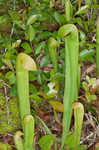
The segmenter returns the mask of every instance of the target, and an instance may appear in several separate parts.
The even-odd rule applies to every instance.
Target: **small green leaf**
[[[42,85],[43,82],[40,72],[37,77],[37,80],[40,85]]]
[[[47,55],[48,56],[44,56],[41,61],[40,63],[40,67],[43,67],[49,64],[50,62],[49,56]]]
[[[8,18],[7,15],[3,15],[1,16],[0,17],[0,24],[3,24],[8,22]]]
[[[15,11],[9,10],[9,12],[8,12],[12,20],[20,20],[20,17],[18,11]]]
[[[1,59],[0,64],[0,69],[3,65],[3,56],[4,55],[0,54],[0,61]]]
[[[43,93],[48,93],[49,89],[50,88],[46,85],[42,85],[41,90],[45,92]]]
[[[30,16],[28,20],[27,21],[27,25],[30,25],[34,23],[38,18],[38,17],[42,16],[39,14],[34,15]]]
[[[38,44],[37,45],[35,49],[35,54],[37,55],[41,53],[42,47],[44,49],[46,44],[45,43],[44,41]]]
[[[39,103],[43,101],[43,99],[39,96],[36,94],[31,94],[30,97],[32,101],[37,103],[38,102]]]
[[[17,95],[17,88],[15,83],[13,86],[12,85],[10,91],[9,96],[12,97],[16,97]]]
[[[10,71],[6,73],[5,78],[9,80],[9,83],[12,84],[10,85],[15,84],[16,80],[16,78],[14,72]]]
[[[60,26],[63,22],[64,24],[64,16],[57,11],[54,12],[54,16],[55,20],[59,23]]]
[[[25,30],[25,25],[24,25],[22,21],[21,23],[20,17],[18,11],[14,11],[10,10],[9,13],[10,16],[13,22],[18,25],[18,26],[24,30]]]
[[[35,36],[35,29],[31,26],[33,25],[29,25],[28,31],[28,35],[30,42],[33,41],[33,40]]]
[[[29,84],[29,90],[31,94],[33,94],[37,93],[37,89],[33,84]]]
[[[19,20],[14,20],[13,22],[19,27],[24,30],[26,29],[24,24],[21,24],[23,23]]]
[[[14,70],[12,63],[10,59],[2,59],[3,63],[9,67],[9,70],[10,68],[13,72]]]
[[[38,36],[39,39],[45,39],[50,37],[51,35],[52,37],[52,33],[47,31],[43,32],[41,32]]]
[[[65,75],[59,72],[55,73],[55,74],[51,76],[51,80],[54,81],[63,81],[65,77],[63,76]]]
[[[75,15],[80,15],[84,13],[86,13],[87,9],[88,11],[89,5],[84,5],[86,6],[83,6],[77,11]]]
[[[79,17],[75,17],[77,18],[73,18],[72,21],[74,24],[77,23],[82,27],[85,26],[83,24],[83,20]]]
[[[38,75],[34,74],[34,72],[29,72],[29,77],[30,81],[32,81],[37,80],[37,76]]]
[[[69,135],[68,135],[66,139],[65,144],[69,146],[70,148],[74,147],[75,143],[76,145],[75,140],[75,134],[74,133]]]
[[[14,48],[19,47],[19,46],[21,42],[21,40],[17,40],[16,42],[12,43],[12,48]]]
[[[55,135],[51,134],[52,135],[46,135],[42,137],[39,141],[39,144],[42,150],[50,150],[55,138]]]
[[[79,29],[80,35],[81,42],[83,40],[86,40],[86,36],[84,32],[80,30]]]
[[[29,44],[30,43],[25,42],[21,44],[21,48],[22,47],[26,50],[24,52],[28,54],[32,52],[32,50]]]
[[[81,51],[80,54],[79,60],[82,61],[89,60],[89,58],[95,55],[95,50],[94,49],[90,49],[90,50],[85,49]]]
[[[52,106],[54,110],[61,112],[64,112],[64,107],[62,103],[57,101],[54,101],[50,100],[49,102]]]
[[[82,82],[82,85],[85,91],[87,92],[89,90],[88,85],[86,82]]]

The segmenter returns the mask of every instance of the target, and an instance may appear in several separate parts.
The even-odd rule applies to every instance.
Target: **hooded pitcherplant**
[[[86,146],[84,145],[80,145],[80,140],[82,127],[84,114],[84,108],[82,104],[78,102],[76,102],[72,104],[72,108],[74,109],[74,121],[75,119],[74,124],[74,132],[67,137],[65,142],[66,146],[67,144],[69,148],[74,150],[81,149],[85,150],[86,148]]]
[[[30,108],[29,95],[29,71],[35,71],[36,69],[36,65],[33,59],[29,56],[23,53],[21,53],[17,56],[16,65],[16,70],[17,86],[17,90],[19,103],[19,107],[21,120],[23,130],[24,134],[23,134],[19,131],[15,134],[14,139],[17,150],[34,150],[34,141],[33,143],[34,135],[34,119],[30,112]],[[23,135],[24,135],[24,140],[20,137]]]
[[[51,58],[51,60],[53,64],[54,69],[54,73],[57,73],[58,69],[57,55],[56,49],[58,46],[58,42],[52,37],[50,38],[49,38],[48,42],[49,54]]]
[[[69,133],[71,119],[72,113],[72,103],[75,101],[77,101],[78,89],[78,85],[77,81],[78,75],[78,60],[79,44],[78,35],[78,31],[75,25],[71,24],[68,24],[61,27],[60,28],[58,32],[58,35],[62,38],[64,38],[65,42],[65,75],[65,84],[64,97],[63,102],[64,106],[63,123],[63,130],[62,137],[61,150],[64,146],[64,145],[66,138]]]
[[[70,1],[71,0],[67,0],[65,4],[65,15],[66,23],[70,23],[71,20],[73,15],[73,10],[72,5]]]
[[[34,141],[34,119],[32,115],[27,115],[24,119],[23,123],[24,121],[24,135],[21,131],[17,131],[14,137],[14,140],[17,150],[35,150]],[[24,139],[20,137],[23,136],[24,136]]]
[[[74,130],[75,128],[74,135],[75,147],[79,145],[80,145],[80,140],[82,127],[84,114],[84,108],[82,104],[78,102],[76,102],[72,104],[72,108],[74,109],[74,115],[75,121]]]
[[[23,120],[26,115],[30,115],[30,109],[29,94],[29,71],[35,71],[36,69],[36,65],[33,59],[29,56],[23,53],[21,53],[17,56],[16,65],[16,71],[17,85],[17,89],[19,104],[20,115],[23,129],[24,131],[24,125]]]

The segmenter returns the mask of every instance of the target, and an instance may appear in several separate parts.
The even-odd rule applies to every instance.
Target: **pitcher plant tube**
[[[58,32],[58,35],[62,38],[64,38],[65,42],[65,75],[65,82],[64,97],[63,102],[64,106],[63,121],[63,128],[62,137],[61,150],[64,146],[64,143],[68,134],[69,134],[70,125],[71,121],[72,111],[72,103],[75,101],[77,101],[78,89],[78,82],[77,84],[78,76],[78,58],[79,48],[78,31],[75,25],[71,24],[68,24],[61,27],[60,28]]]
[[[75,123],[74,127],[75,131],[74,130],[75,139],[74,137],[75,141],[75,146],[80,145],[80,139],[82,127],[84,114],[84,108],[82,104],[78,102],[76,102],[72,104],[72,108],[74,109],[74,113]]]
[[[17,150],[34,150],[34,140],[33,142],[34,136],[34,119],[32,115],[30,114],[30,110],[29,93],[29,71],[32,70],[30,71],[35,71],[36,69],[36,65],[33,59],[29,56],[23,53],[21,53],[17,56],[16,65],[16,71],[17,85],[17,89],[19,104],[19,108],[20,112],[21,122],[24,134],[19,131],[15,134],[14,139]],[[24,140],[20,137],[23,135],[24,135]]]
[[[20,138],[24,135],[23,134],[21,131],[17,131],[14,136],[14,140],[15,144],[17,150],[24,150],[22,138]]]
[[[53,64],[54,71],[56,74],[58,70],[58,66],[57,55],[56,49],[58,46],[58,42],[52,37],[50,37],[48,41],[48,45],[49,53],[51,60]]]
[[[84,109],[83,104],[80,103],[80,102],[76,102],[72,104],[72,109],[74,109],[74,132],[67,137],[65,142],[66,146],[67,144],[69,148],[74,150],[81,149],[85,150],[86,148],[86,146],[84,145],[80,145],[80,140],[82,127],[84,114]]]
[[[30,115],[30,109],[29,94],[29,71],[32,70],[30,71],[35,71],[36,69],[36,65],[33,59],[29,56],[23,53],[21,53],[17,56],[16,65],[16,71],[17,85],[17,89],[19,104],[20,115],[22,124],[23,131],[24,129],[24,125],[23,121],[25,116],[28,115]]]
[[[70,23],[71,20],[73,15],[73,10],[72,5],[70,1],[71,0],[67,0],[65,4],[65,15],[66,23]]]
[[[24,144],[25,150],[35,150],[35,149],[34,146],[35,148],[34,143],[34,119],[32,115],[27,115],[24,119]]]
[[[32,115],[27,115],[24,119],[24,135],[21,131],[17,131],[15,135],[14,134],[14,139],[15,145],[17,149],[18,150],[35,150],[34,141],[34,119]],[[24,139],[21,137],[24,136]]]

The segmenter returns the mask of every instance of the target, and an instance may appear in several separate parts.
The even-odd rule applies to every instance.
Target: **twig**
[[[10,36],[10,40],[12,38],[14,31],[15,23],[13,23],[11,32]]]
[[[80,144],[82,144],[87,140],[88,140],[92,137],[94,136],[94,138],[92,138],[93,142],[88,146],[88,148],[93,145],[93,144],[95,141],[97,133],[99,129],[99,124],[98,124],[95,131],[90,133],[87,137],[80,141]]]
[[[95,134],[93,132],[90,134],[85,138],[81,141],[80,140],[80,144],[82,144],[87,140]]]
[[[85,78],[86,74],[89,74],[93,72],[96,68],[96,63],[93,64],[84,71],[81,78],[83,78],[81,79]]]
[[[9,97],[7,95],[7,88],[8,87],[4,86],[4,91],[6,102],[7,113],[8,123],[9,124],[10,123],[10,119],[9,112],[8,103]]]
[[[37,115],[36,117],[41,123],[45,129],[47,134],[51,134],[51,132],[49,128],[47,126],[43,121],[44,120],[40,119]]]
[[[85,113],[85,117],[86,117],[88,121],[88,125],[89,123],[93,128],[94,130],[95,126],[92,115],[89,113],[91,112],[87,113],[89,114]]]

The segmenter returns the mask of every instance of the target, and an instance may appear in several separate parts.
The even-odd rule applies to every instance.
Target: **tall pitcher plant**
[[[64,106],[63,121],[63,128],[62,137],[61,150],[64,146],[64,145],[66,138],[69,134],[70,125],[71,121],[72,111],[72,103],[75,101],[77,101],[78,89],[78,85],[77,81],[78,77],[78,58],[79,48],[78,31],[75,25],[71,24],[68,24],[61,27],[60,28],[58,32],[58,35],[62,38],[64,38],[65,44],[65,74],[66,74],[65,78],[65,82],[64,97],[63,102]]]
[[[16,70],[17,86],[17,90],[19,102],[20,114],[21,119],[22,123],[23,131],[24,129],[24,125],[23,121],[25,116],[28,115],[30,115],[30,109],[29,94],[29,71],[35,71],[36,69],[36,65],[33,59],[29,56],[23,53],[21,53],[17,56],[16,65]]]
[[[17,150],[34,150],[34,140],[33,142],[34,136],[34,119],[30,112],[30,108],[29,95],[29,71],[35,71],[36,69],[36,65],[33,59],[29,56],[23,53],[21,53],[17,56],[16,65],[16,71],[17,85],[17,89],[19,104],[20,115],[21,121],[23,132],[23,133],[19,131],[15,133],[14,139]],[[21,138],[22,135],[24,135],[24,139]]]

